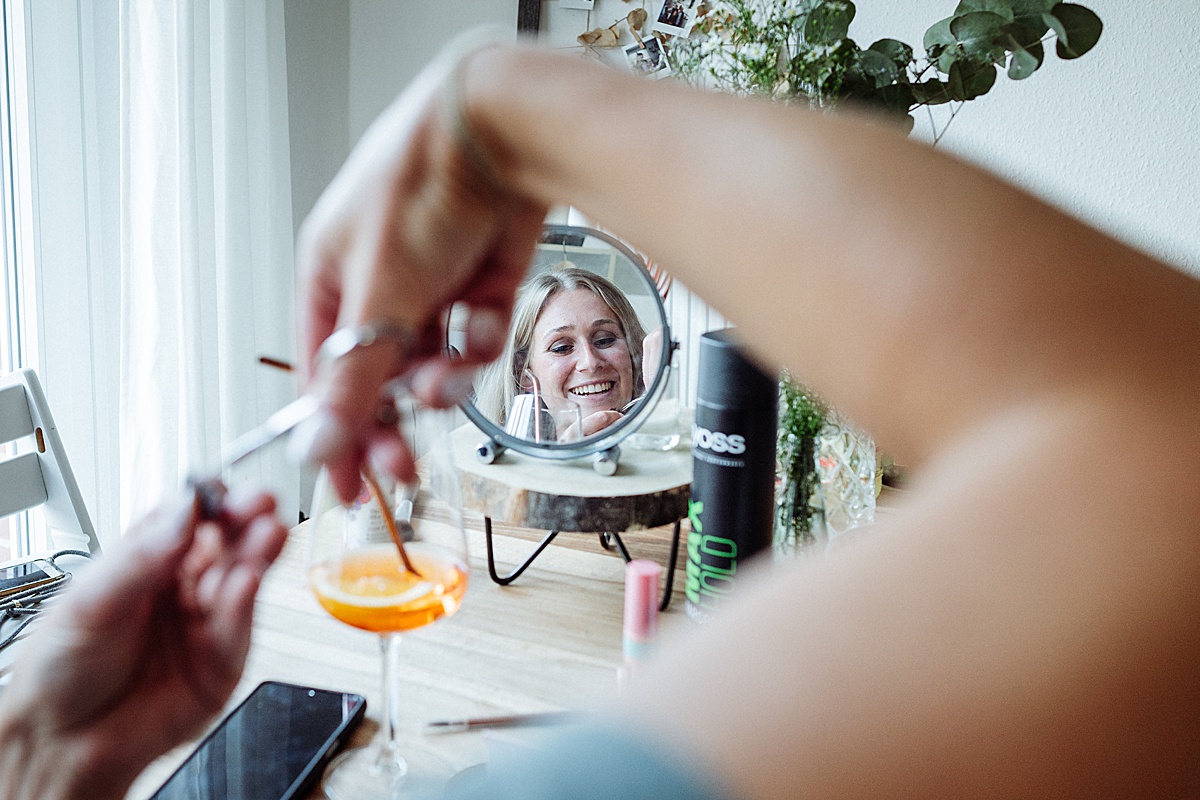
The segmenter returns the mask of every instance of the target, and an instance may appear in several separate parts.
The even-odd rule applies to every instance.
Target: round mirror
[[[642,259],[616,238],[595,229],[562,225],[546,225],[519,291],[504,354],[477,373],[473,395],[463,406],[465,413],[498,447],[547,458],[573,458],[610,450],[642,424],[666,382],[673,346],[662,298]],[[452,309],[448,328],[451,348],[462,347],[463,309]],[[481,459],[491,458],[481,449]]]

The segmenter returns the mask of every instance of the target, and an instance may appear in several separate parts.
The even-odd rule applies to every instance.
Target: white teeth
[[[569,390],[572,394],[585,396],[588,395],[603,393],[611,390],[614,385],[612,381],[590,384],[585,386],[575,387]]]

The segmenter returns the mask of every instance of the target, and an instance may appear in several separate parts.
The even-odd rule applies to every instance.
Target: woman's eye
[[[598,348],[606,348],[611,347],[619,338],[610,334],[606,334],[596,337],[593,341],[594,346]]]
[[[548,348],[549,352],[556,355],[564,355],[570,353],[573,349],[572,343],[568,342],[556,342]]]

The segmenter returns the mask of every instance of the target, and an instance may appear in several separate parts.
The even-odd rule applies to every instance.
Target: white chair
[[[100,553],[100,545],[37,376],[31,369],[21,369],[0,378],[0,445],[32,437],[32,448],[18,447],[19,454],[0,461],[0,518],[41,506],[55,549],[84,549],[93,554]]]

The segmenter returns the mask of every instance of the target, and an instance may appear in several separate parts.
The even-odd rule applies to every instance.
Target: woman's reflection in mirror
[[[543,401],[555,419],[567,422],[557,433],[558,442],[568,442],[595,434],[619,420],[626,405],[646,392],[642,361],[645,330],[627,297],[607,279],[569,264],[534,277],[521,288],[515,307],[508,345],[500,359],[481,372],[474,403],[483,414],[503,428],[515,396],[532,391],[526,370],[536,378]]]

